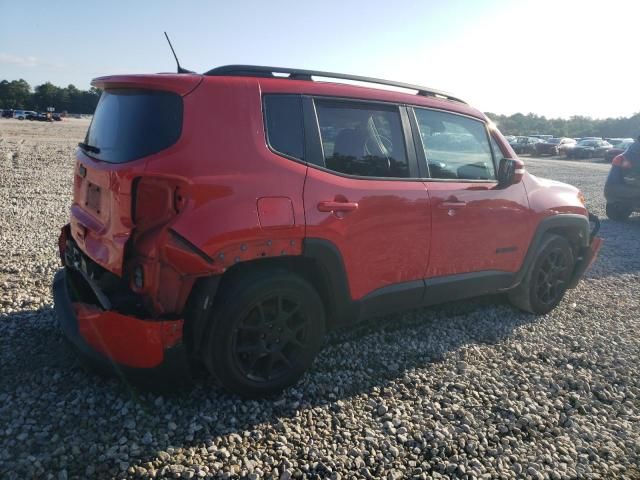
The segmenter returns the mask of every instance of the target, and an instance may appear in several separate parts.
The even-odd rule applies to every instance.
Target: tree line
[[[93,114],[101,93],[100,89],[92,87],[88,90],[81,90],[71,84],[63,88],[56,86],[49,82],[39,85],[32,89],[28,82],[22,79],[12,81],[0,80],[0,109],[14,109],[44,111],[49,107],[54,107],[56,112],[64,112],[82,114]]]
[[[496,124],[501,132],[506,135],[552,134],[556,137],[563,137],[578,138],[590,136],[608,138],[637,138],[640,134],[640,112],[630,117],[624,117],[600,119],[595,119],[584,116],[573,116],[568,119],[556,118],[551,119],[530,113],[526,115],[518,113],[509,116],[487,113],[486,115]]]

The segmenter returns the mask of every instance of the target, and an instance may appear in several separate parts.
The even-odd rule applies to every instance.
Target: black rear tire
[[[633,209],[629,206],[622,203],[617,202],[615,203],[606,203],[606,214],[609,219],[616,221],[624,221],[628,219],[631,214]]]
[[[572,249],[566,238],[555,234],[546,234],[543,239],[533,262],[520,285],[509,292],[509,300],[514,306],[528,312],[541,315],[549,312],[559,304],[565,293],[574,268],[575,261]]]
[[[238,276],[220,289],[212,312],[205,350],[205,363],[208,369],[219,381],[224,388],[241,396],[253,398],[274,394],[295,383],[311,365],[322,345],[325,328],[324,308],[321,299],[313,287],[303,279],[292,273],[274,270]]]

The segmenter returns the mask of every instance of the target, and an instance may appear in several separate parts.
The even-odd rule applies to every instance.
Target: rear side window
[[[364,103],[327,101],[317,100],[316,106],[325,163],[326,167],[336,172],[367,177],[409,177],[409,169],[400,115],[397,107]]]
[[[439,111],[416,108],[415,114],[431,177],[443,179],[484,180],[492,180],[496,178],[491,148],[489,144],[487,132],[483,122],[462,116]]]
[[[112,163],[124,163],[162,151],[177,142],[182,132],[183,105],[182,98],[177,94],[171,92],[133,89],[111,89],[103,91],[84,142],[97,150],[88,152],[93,158]]]
[[[304,132],[301,97],[296,95],[266,95],[264,99],[265,120],[267,137],[268,144],[274,151],[299,160],[304,160]]]

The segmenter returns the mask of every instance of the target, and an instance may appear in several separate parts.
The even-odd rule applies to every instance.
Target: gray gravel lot
[[[623,225],[603,220],[602,233],[605,243],[598,262],[577,289],[570,292],[560,307],[544,318],[516,312],[499,296],[416,311],[332,334],[313,368],[296,387],[273,399],[247,402],[224,393],[206,379],[198,382],[191,392],[164,396],[136,390],[113,379],[105,379],[85,371],[59,333],[52,307],[50,284],[57,267],[56,242],[59,229],[68,219],[74,146],[83,136],[88,123],[79,120],[45,124],[1,119],[0,128],[0,478],[123,478],[127,477],[186,478],[529,478],[640,478],[640,382],[637,363],[640,358],[640,216]],[[579,185],[595,213],[604,218],[602,188],[608,167],[601,164],[524,158],[530,172]]]

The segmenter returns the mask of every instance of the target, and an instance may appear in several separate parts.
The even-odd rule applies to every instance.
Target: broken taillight
[[[628,169],[632,167],[632,166],[631,162],[624,157],[624,155],[620,154],[613,158],[612,165],[615,166],[625,169]]]
[[[144,230],[163,224],[167,222],[185,208],[188,199],[184,193],[184,188],[175,181],[170,179],[151,177],[142,177],[136,180],[134,191],[134,196],[132,217],[137,228]]]

